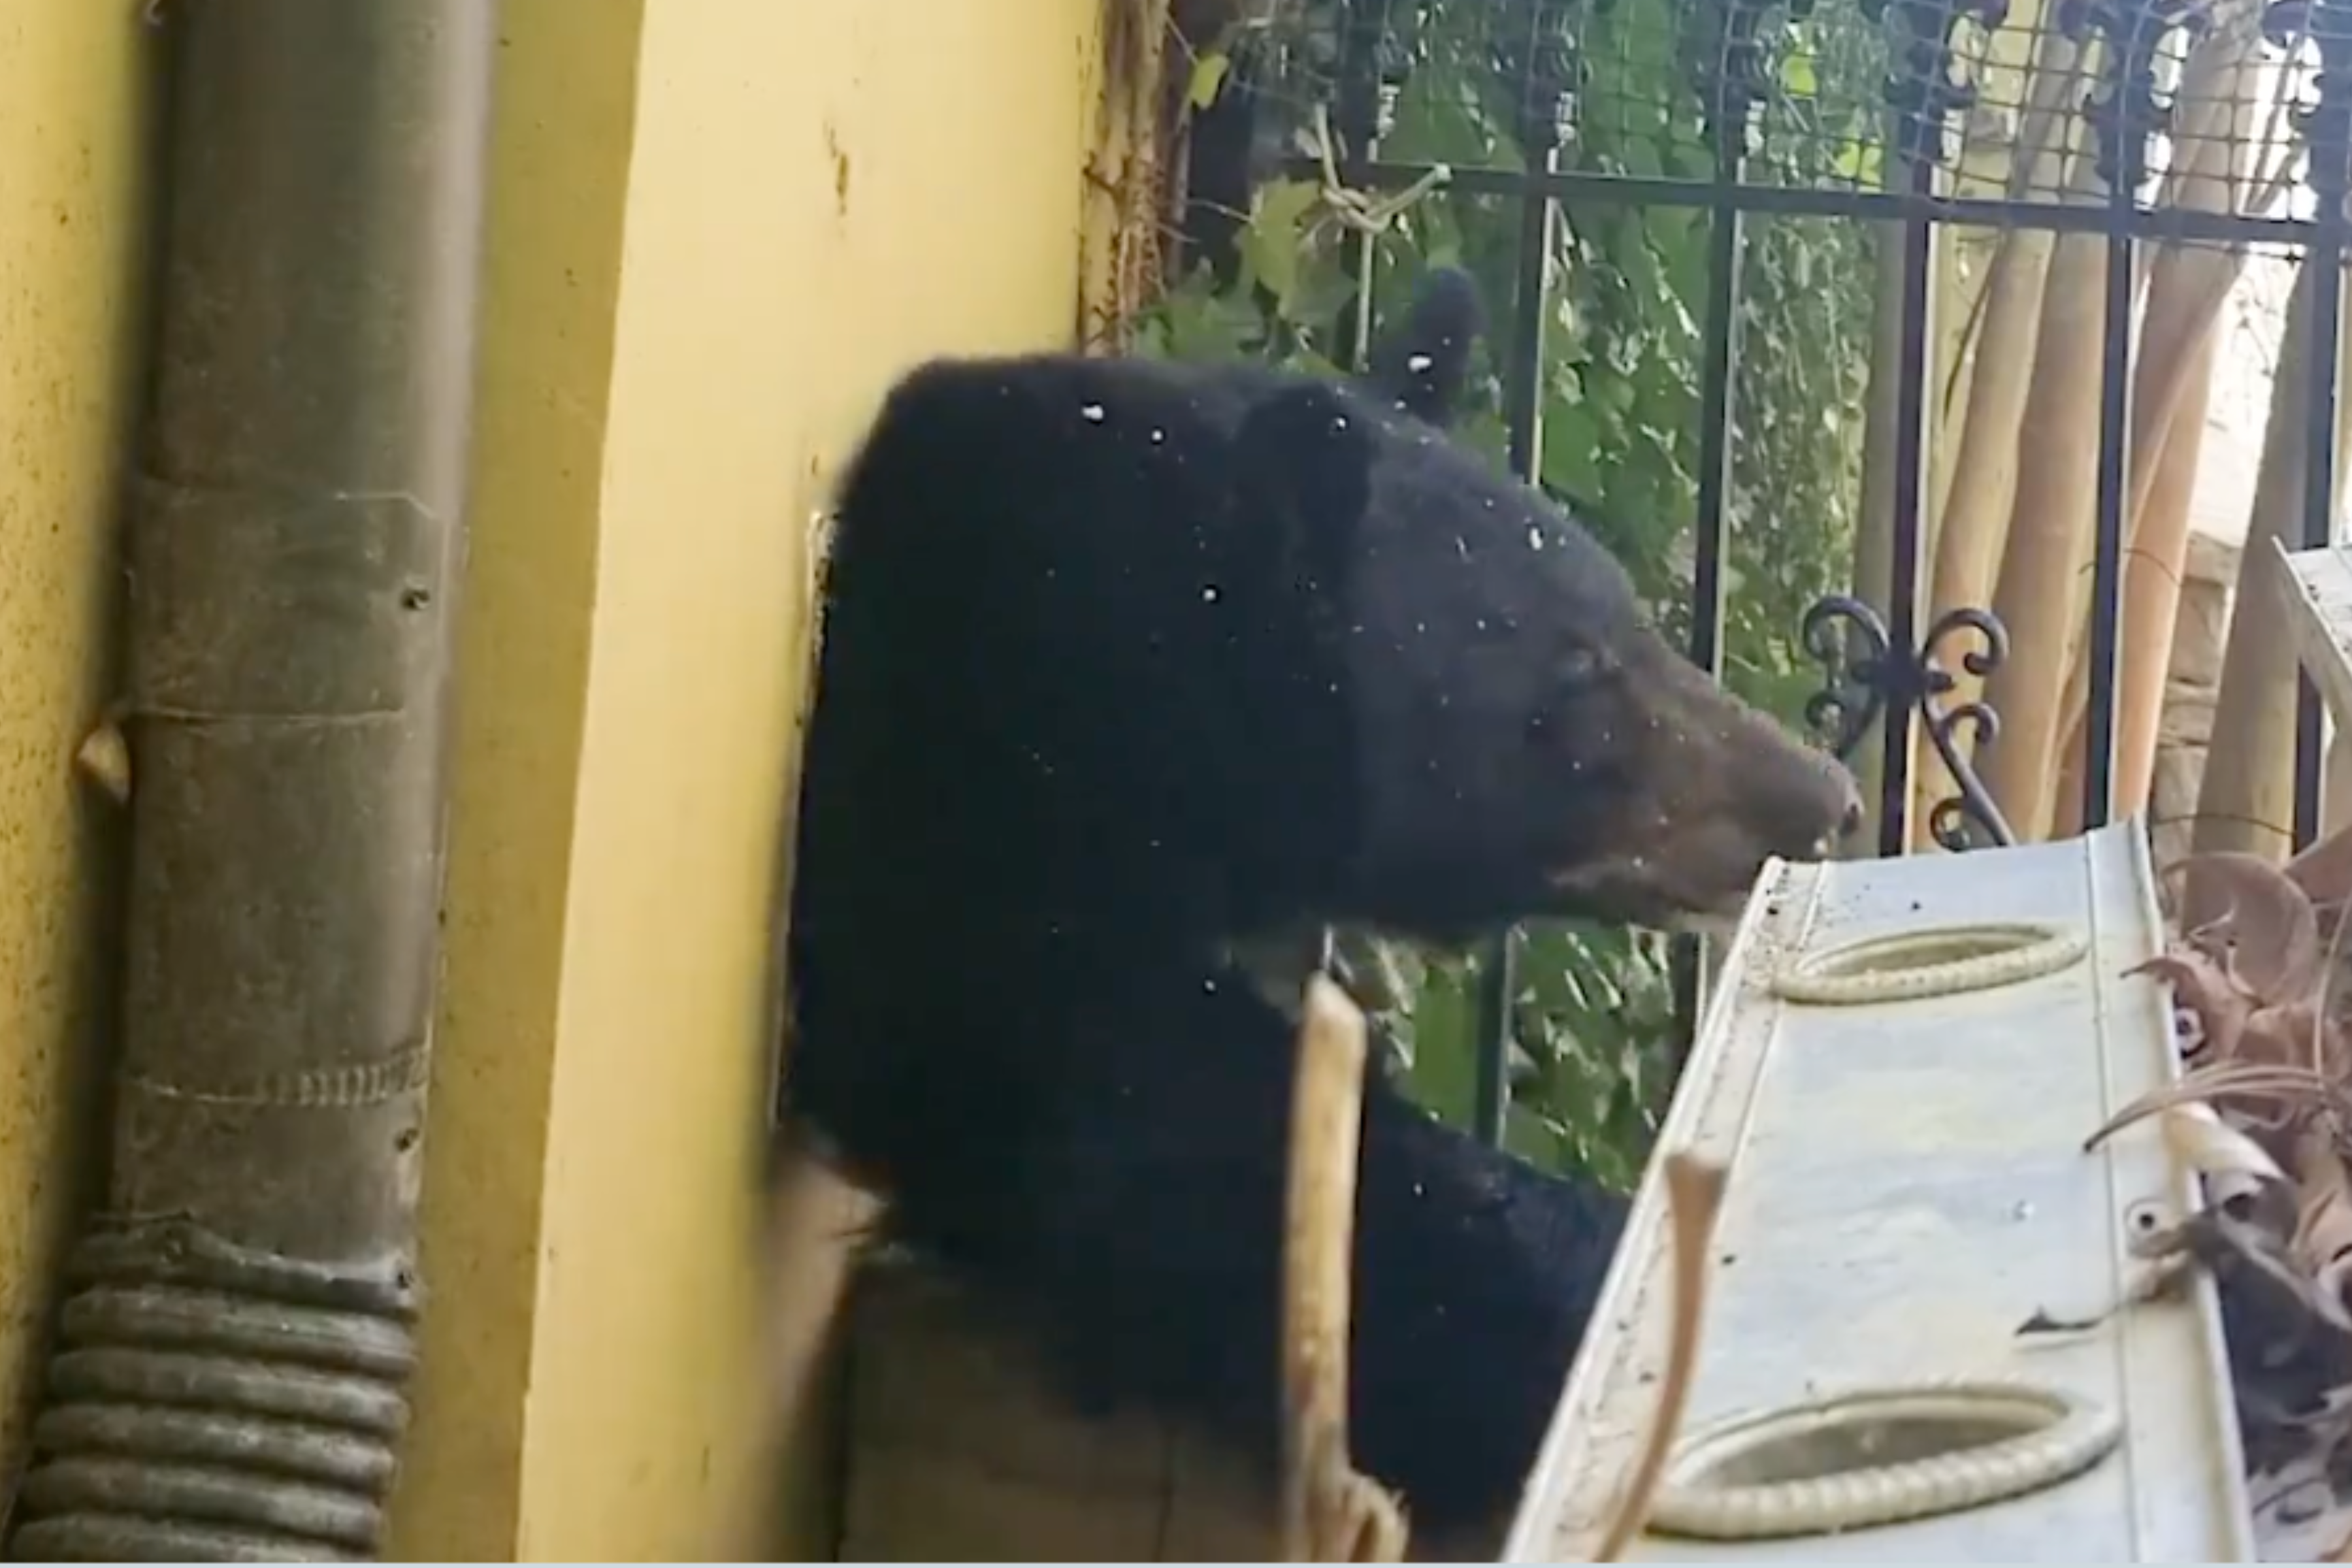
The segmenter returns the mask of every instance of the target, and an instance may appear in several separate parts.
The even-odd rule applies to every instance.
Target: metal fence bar
[[[2086,692],[2082,816],[2084,830],[2105,826],[2113,816],[2116,751],[2116,685],[2119,667],[2122,572],[2130,510],[2129,459],[2137,246],[2127,226],[2145,176],[2147,134],[2156,120],[2153,72],[2155,37],[2126,21],[2129,31],[2120,42],[2108,100],[2099,113],[2102,171],[2108,186],[2108,208],[2117,221],[2108,236],[2105,263],[2101,391]]]
[[[1528,78],[1518,106],[1519,139],[1530,170],[1518,187],[1520,219],[1514,261],[1513,322],[1507,359],[1504,394],[1508,467],[1530,486],[1539,486],[1543,463],[1543,412],[1547,393],[1545,360],[1553,256],[1559,246],[1559,202],[1536,182],[1557,174],[1574,121],[1577,62],[1570,56],[1568,34],[1557,25],[1563,0],[1542,0],[1528,13]],[[1473,1133],[1496,1146],[1504,1141],[1510,1099],[1508,1068],[1514,1036],[1520,933],[1514,928],[1494,936],[1481,948],[1475,996]]]
[[[1532,485],[1538,482],[1541,469],[1543,372],[1550,257],[1558,224],[1557,203],[1538,192],[1524,199],[1516,256],[1513,324],[1504,387],[1508,464],[1513,473]],[[1509,1101],[1508,1062],[1513,1038],[1513,1003],[1517,988],[1517,932],[1514,929],[1494,936],[1482,946],[1479,956],[1472,1127],[1475,1135],[1494,1145],[1502,1142]]]
[[[2301,544],[2307,549],[2334,542],[2341,332],[2343,329],[2343,269],[2347,240],[2347,191],[2352,184],[2352,11],[2339,0],[2312,0],[2309,28],[2322,57],[2318,102],[2304,121],[2310,159],[2308,181],[2316,199],[2313,229],[2304,264],[2311,281],[2305,444]],[[2309,846],[2318,836],[2325,784],[2325,710],[2315,685],[2298,661],[2292,841],[2296,849]]]
[[[1347,151],[1341,161],[1344,178],[1362,188],[1379,187],[1378,143],[1391,128],[1394,93],[1384,76],[1383,58],[1387,55],[1385,15],[1359,14],[1351,7],[1347,29],[1338,114]],[[1344,242],[1340,268],[1354,289],[1336,324],[1335,362],[1359,374],[1365,370],[1372,341],[1379,252],[1377,235],[1368,231],[1350,231]],[[1342,967],[1336,931],[1326,924],[1309,937],[1306,956],[1308,966],[1332,975]]]
[[[1742,343],[1742,292],[1748,242],[1747,214],[1736,205],[1718,205],[1711,210],[1700,374],[1699,420],[1689,658],[1715,681],[1724,679],[1725,576],[1735,448],[1737,380]],[[1759,12],[1752,0],[1731,0],[1723,14],[1712,79],[1706,82],[1707,124],[1713,140],[1717,186],[1734,191],[1746,183],[1759,63],[1755,34]],[[1677,935],[1669,952],[1674,1050],[1677,1070],[1693,1045],[1704,1002],[1706,947],[1696,935]]]
[[[1728,499],[1732,479],[1735,385],[1740,346],[1741,290],[1747,242],[1745,214],[1735,208],[1717,208],[1711,216],[1700,390],[1700,454],[1698,461],[1689,657],[1718,683],[1724,676],[1723,636],[1726,614],[1724,560],[1728,548]],[[1669,957],[1675,1058],[1678,1068],[1693,1044],[1704,1003],[1706,952],[1704,940],[1688,934],[1675,937]],[[1726,180],[1734,183],[1742,177],[1744,159],[1727,143]]]
[[[2119,211],[2108,204],[2047,204],[2027,200],[1951,197],[1927,190],[1871,190],[1753,184],[1727,189],[1712,180],[1611,174],[1563,169],[1542,173],[1466,167],[1450,169],[1445,185],[1458,195],[1514,196],[1538,192],[1572,205],[1613,204],[1642,206],[1730,207],[1751,214],[1892,222],[1920,220],[1952,226],[2102,233],[2124,231],[2139,239],[2303,247],[2315,241],[2320,226],[2314,219],[2210,212],[2189,207],[2137,205]],[[1416,161],[1373,160],[1350,167],[1349,181],[1363,189],[1401,190],[1430,176],[1434,165]],[[1320,178],[1320,164],[1301,157],[1285,161],[1281,170],[1292,178]]]
[[[1701,355],[1690,658],[1717,680],[1723,679],[1726,578],[1748,215],[1881,223],[1900,250],[1893,511],[1891,578],[1822,602],[1804,618],[1803,643],[1831,671],[1807,718],[1849,757],[1875,724],[1881,751],[1879,853],[1906,854],[1914,837],[1912,759],[1923,735],[1958,781],[1958,793],[1933,804],[1927,827],[1948,848],[2014,841],[2013,831],[1958,746],[1963,725],[1990,742],[1994,718],[1980,700],[1952,706],[1952,658],[1981,678],[2006,658],[2007,636],[1989,609],[1965,606],[1923,626],[1920,580],[1930,500],[1936,235],[1947,224],[2105,237],[2105,301],[2081,808],[2085,827],[2105,825],[2115,811],[2125,552],[2129,548],[2133,348],[2140,241],[2302,247],[2311,272],[2312,341],[2302,541],[2306,547],[2332,541],[2344,259],[2352,247],[2345,195],[2352,178],[2352,0],[2301,0],[2324,61],[2316,103],[2299,112],[2319,207],[2308,217],[2143,205],[2153,135],[2163,126],[2154,69],[2158,32],[2179,19],[2130,0],[2084,0],[2058,25],[2105,33],[2107,94],[2096,116],[2105,201],[1955,197],[1937,190],[1949,135],[1970,94],[1952,73],[1953,29],[1965,13],[1997,25],[1998,0],[1863,0],[1887,26],[1890,182],[1885,189],[1750,183],[1751,119],[1772,74],[1757,33],[1764,0],[1721,0],[1704,10],[1715,55],[1699,79],[1717,158],[1707,178],[1563,167],[1577,131],[1578,29],[1570,0],[1517,0],[1494,13],[1528,26],[1518,129],[1527,168],[1451,167],[1443,181],[1455,196],[1507,198],[1520,205],[1511,331],[1502,349],[1509,468],[1523,480],[1541,481],[1548,286],[1564,205],[1702,209],[1711,214]],[[1343,0],[1338,108],[1346,184],[1362,191],[1433,184],[1434,165],[1380,156],[1406,75],[1423,52],[1421,0]],[[1505,1131],[1517,949],[1515,931],[1492,939],[1479,951],[1472,1122],[1479,1136],[1498,1142]],[[2294,833],[2299,846],[2316,835],[2322,772],[2322,710],[2307,679],[2298,697]],[[1369,341],[1375,246],[1361,237],[1349,249],[1357,289],[1339,332],[1339,359],[1360,363]],[[1701,949],[1678,938],[1673,963],[1676,1021],[1686,1029],[1697,1014]],[[1297,154],[1275,161],[1285,174],[1320,180],[1318,160]]]
[[[1932,297],[1932,224],[1913,218],[1902,226],[1902,304],[1895,373],[1898,378],[1892,556],[1885,620],[1892,656],[1903,658],[1916,641],[1916,586],[1920,567],[1920,536],[1927,501],[1927,411],[1925,399]],[[1883,717],[1879,852],[1892,857],[1906,852],[1910,836],[1910,771],[1916,710],[1912,702],[1890,702]],[[1932,165],[1916,165],[1913,178],[1932,179]]]
[[[1918,642],[1916,604],[1921,564],[1921,539],[1928,504],[1928,385],[1932,378],[1933,254],[1935,225],[1925,216],[1910,216],[1900,227],[1901,289],[1897,346],[1891,561],[1884,616],[1885,659],[1908,667]],[[1923,7],[1904,6],[1901,26],[1906,33],[1892,47],[1937,63],[1935,71],[1897,69],[1889,94],[1895,119],[1894,148],[1899,184],[1916,200],[1933,196],[1944,109],[1932,84],[1942,76],[1943,29]],[[1911,772],[1916,704],[1906,695],[1886,701],[1883,714],[1879,842],[1882,855],[1903,855],[1910,841]],[[1856,584],[1865,595],[1877,585]]]
[[[1723,674],[1723,635],[1726,611],[1724,562],[1727,548],[1728,500],[1732,479],[1735,383],[1740,349],[1741,292],[1746,247],[1746,215],[1736,208],[1719,209],[1712,214],[1700,384],[1700,450],[1696,474],[1696,506],[1689,656],[1702,668],[1719,680]],[[1739,178],[1737,160],[1727,177]]]

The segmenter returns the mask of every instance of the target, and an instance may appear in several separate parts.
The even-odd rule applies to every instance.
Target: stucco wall
[[[470,568],[466,591],[446,984],[427,1172],[425,1362],[396,1523],[401,1554],[445,1558],[667,1559],[706,1550],[710,1510],[740,1465],[757,1163],[769,1073],[775,888],[806,648],[810,530],[841,460],[891,377],[928,353],[1063,342],[1073,329],[1097,0],[924,0],[920,5],[782,5],[764,0],[505,0]]]
[[[77,0],[9,0],[0,6],[0,1475],[14,1476],[20,1463],[57,1263],[79,1204],[91,1192],[113,997],[111,900],[120,817],[74,777],[71,756],[103,701],[113,639],[121,478],[143,328],[139,303],[151,39],[132,6]]]

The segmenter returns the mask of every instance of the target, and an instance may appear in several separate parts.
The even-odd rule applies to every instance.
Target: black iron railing
[[[1433,164],[1383,157],[1401,97],[1418,70],[1450,69],[1515,124],[1518,167],[1449,165],[1447,190],[1519,203],[1517,294],[1503,342],[1503,404],[1510,467],[1540,483],[1543,355],[1562,208],[1613,204],[1701,209],[1708,217],[1688,653],[1713,675],[1723,676],[1727,521],[1749,215],[1823,217],[1892,225],[1901,265],[1890,581],[1822,599],[1804,617],[1801,642],[1825,672],[1806,716],[1826,743],[1849,759],[1878,734],[1880,853],[1902,854],[1913,841],[1914,742],[1922,733],[1956,787],[1929,808],[1928,833],[1948,850],[2014,840],[2011,826],[1969,761],[2000,730],[1984,700],[1960,691],[1956,671],[1980,680],[2011,655],[2007,633],[1988,607],[1961,607],[1926,621],[1918,595],[1928,502],[1934,235],[1947,224],[2103,235],[2107,245],[2080,820],[2096,827],[2113,816],[2117,668],[2127,527],[2135,274],[2146,240],[2300,248],[2311,275],[2309,327],[2317,344],[2334,345],[2341,327],[2347,185],[2352,183],[2352,0],[2299,0],[2268,6],[2260,23],[2280,44],[2309,42],[2318,58],[2293,126],[2308,158],[2299,214],[2209,212],[2150,200],[2158,145],[2180,156],[2171,110],[2179,40],[2238,13],[2216,0],[2047,0],[2040,26],[2100,46],[2084,100],[2100,190],[2016,188],[2001,198],[1954,196],[1948,190],[1976,136],[1984,40],[2003,22],[2010,0],[1858,0],[1885,45],[1878,79],[1843,89],[1880,124],[1885,166],[1874,177],[1794,180],[1756,168],[1759,118],[1782,89],[1788,24],[1815,9],[1813,0],[1297,0],[1274,8],[1255,68],[1262,89],[1320,105],[1337,136],[1332,166],[1352,190],[1398,193],[1432,181]],[[1646,3],[1687,62],[1711,174],[1596,167],[1578,151],[1591,116],[1648,112],[1612,99],[1614,61],[1590,58],[1583,43],[1598,16]],[[2335,484],[2337,354],[2311,353],[2301,544],[2327,543]],[[1475,1126],[1499,1138],[1507,1106],[1512,938],[1484,954]],[[2300,690],[2294,839],[2315,834],[2320,790],[2320,709],[2307,679]],[[1374,242],[1361,238],[1352,266],[1360,285],[1339,352],[1358,353],[1369,330]],[[1291,147],[1279,172],[1321,179],[1326,163]],[[1696,962],[1679,953],[1683,1004],[1695,994]]]

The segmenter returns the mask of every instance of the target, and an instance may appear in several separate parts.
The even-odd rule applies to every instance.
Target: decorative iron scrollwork
[[[1586,70],[1578,27],[1580,8],[1561,0],[1530,0],[1527,27],[1514,26],[1498,63],[1507,79],[1517,79],[1523,83],[1517,118],[1522,150],[1529,156],[1568,148],[1577,137],[1580,95]],[[1528,39],[1524,58],[1517,58],[1517,38]]]
[[[1917,650],[1896,650],[1884,619],[1874,607],[1852,596],[1835,595],[1815,603],[1801,623],[1801,638],[1808,654],[1824,670],[1824,684],[1805,704],[1806,724],[1842,759],[1848,758],[1874,723],[1890,710],[1918,712],[1931,743],[1956,783],[1957,793],[1933,804],[1927,825],[1936,842],[1949,851],[1967,850],[1985,841],[2002,846],[2016,842],[2011,828],[1960,747],[1958,734],[1965,726],[1973,748],[1990,744],[1999,737],[1999,716],[1988,703],[1974,700],[1949,706],[1944,701],[1958,686],[1944,659],[1963,637],[1981,645],[1958,649],[1958,668],[1980,680],[1999,668],[2008,655],[2008,633],[1990,611],[1964,607],[1946,613],[1929,626]]]
[[[1766,43],[1766,34],[1783,31],[1768,27],[1768,14],[1777,0],[1723,0],[1722,4],[1703,7],[1696,83],[1710,140],[1724,168],[1736,169],[1759,151],[1761,138],[1759,117],[1778,68]],[[1791,20],[1803,16],[1812,0],[1787,0],[1780,7]]]
[[[2168,37],[2178,31],[2195,32],[2205,22],[2185,0],[2080,0],[2081,25],[2102,33],[2107,40],[2098,89],[2085,113],[2094,132],[2098,176],[2116,200],[2130,204],[2140,200],[2149,170],[2153,138],[2171,129],[2171,108],[2158,90],[2157,56]]]
[[[1356,153],[1389,135],[1394,129],[1398,108],[1416,56],[1422,18],[1421,0],[1340,0],[1339,50],[1336,73],[1336,121],[1352,153]]]
[[[1932,168],[1947,162],[1946,142],[1953,117],[1972,108],[1978,100],[1976,83],[1955,75],[1954,31],[1964,18],[1990,32],[2006,18],[2009,0],[1861,0],[1864,13],[1887,26],[1890,68],[1885,98],[1895,117],[1891,150],[1901,165],[1916,169]]]

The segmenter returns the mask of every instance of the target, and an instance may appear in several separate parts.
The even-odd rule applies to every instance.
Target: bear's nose
[[[1865,816],[1864,807],[1857,786],[1851,775],[1840,767],[1836,775],[1839,796],[1834,826],[1820,837],[1811,847],[1812,858],[1828,858],[1833,857],[1840,842],[1853,837],[1863,826]]]

